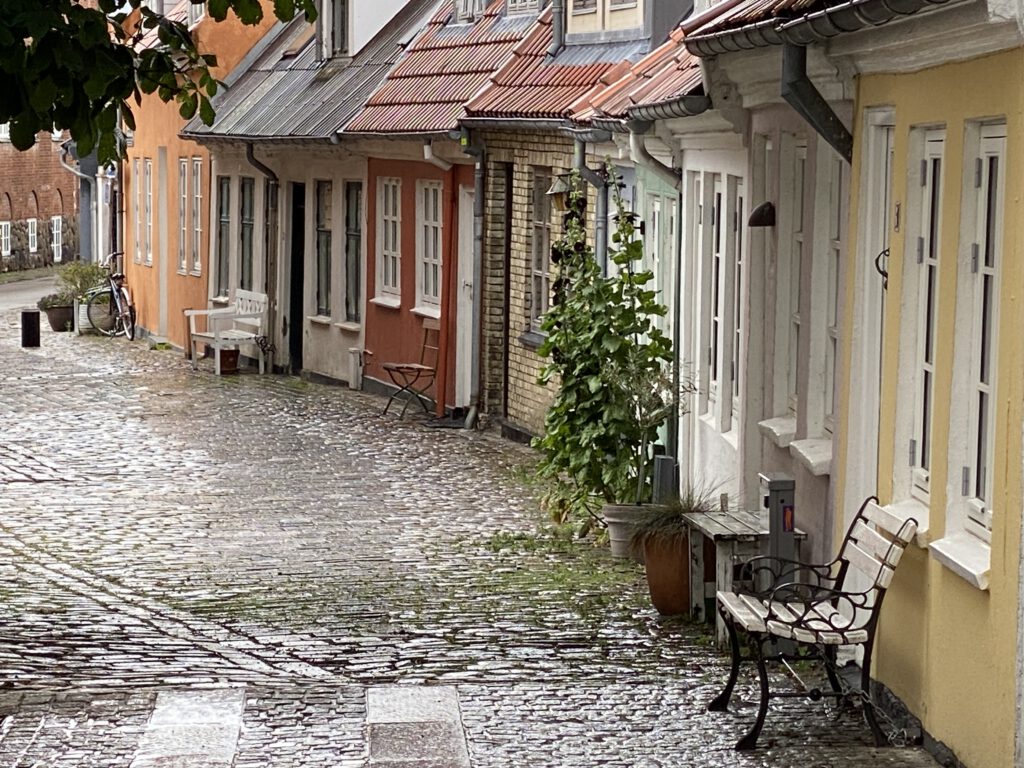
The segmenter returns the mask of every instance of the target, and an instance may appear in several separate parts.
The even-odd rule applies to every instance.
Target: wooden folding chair
[[[423,318],[423,337],[419,361],[414,363],[404,363],[386,362],[381,365],[388,374],[397,389],[390,396],[382,414],[386,415],[392,403],[402,394],[405,401],[400,416],[404,416],[410,402],[417,400],[426,414],[430,415],[431,400],[426,396],[426,392],[435,382],[439,347],[439,335],[440,325],[439,320],[431,318]]]

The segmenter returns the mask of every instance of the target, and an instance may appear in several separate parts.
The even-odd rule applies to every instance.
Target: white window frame
[[[144,158],[144,204],[145,226],[145,239],[144,262],[147,266],[151,266],[153,261],[153,179],[152,158]]]
[[[807,143],[800,142],[794,145],[792,167],[790,171],[791,209],[785,278],[786,300],[783,306],[787,316],[785,347],[786,375],[786,398],[788,415],[794,416],[798,413],[802,394],[799,385],[800,349],[804,324],[801,312],[801,301],[803,289],[803,268],[807,247],[808,234],[805,230],[807,223],[806,209]]]
[[[530,276],[528,290],[528,330],[533,333],[543,333],[542,326],[543,320],[550,307],[551,275],[551,264],[550,260],[552,231],[551,224],[551,196],[547,194],[552,185],[552,170],[545,167],[533,167],[532,172]]]
[[[7,121],[3,123],[0,123],[0,141],[5,142],[10,142],[10,125]]]
[[[723,316],[725,296],[726,270],[725,262],[726,242],[724,223],[725,215],[725,190],[721,174],[713,174],[711,183],[712,189],[710,216],[710,227],[705,227],[704,231],[710,238],[710,260],[707,265],[710,272],[710,290],[707,320],[708,324],[708,342],[706,362],[706,370],[709,410],[714,412],[718,401],[721,374],[723,330]]]
[[[178,221],[179,225],[178,248],[178,273],[186,273],[188,266],[188,241],[189,237],[188,222],[188,213],[189,199],[188,190],[189,162],[188,158],[179,158],[178,181],[179,191],[178,200]]]
[[[834,433],[836,420],[836,402],[835,391],[837,362],[839,353],[839,330],[841,303],[840,288],[840,272],[842,255],[845,245],[845,161],[833,154],[826,157],[819,154],[819,160],[830,163],[828,182],[828,244],[825,250],[826,256],[825,275],[827,288],[824,320],[825,336],[825,349],[823,385],[823,430],[830,435]]]
[[[538,0],[507,0],[507,15],[514,15],[535,12],[538,10]]]
[[[457,23],[471,23],[478,18],[482,13],[486,4],[485,0],[456,0]]]
[[[243,290],[254,291],[255,279],[255,242],[256,220],[256,177],[241,175],[239,179],[238,188],[238,276],[238,287]]]
[[[421,312],[439,315],[442,291],[443,222],[444,214],[443,183],[434,181],[418,180],[416,186],[416,246],[417,282],[416,305]]]
[[[918,199],[918,236],[909,240],[911,250],[906,261],[915,267],[916,309],[913,368],[914,376],[912,434],[908,448],[911,468],[911,494],[926,504],[930,502],[930,476],[934,458],[933,434],[935,406],[934,397],[936,368],[934,356],[938,347],[935,340],[939,299],[939,277],[943,196],[942,191],[945,139],[945,130],[929,130],[924,135],[923,154],[920,167],[920,183],[917,187]],[[934,177],[938,170],[938,183]]]
[[[364,195],[364,185],[362,180],[351,179],[344,182],[345,205],[344,210],[344,239],[345,313],[345,322],[350,323],[361,323],[363,297],[362,260],[364,222],[363,217]]]
[[[332,311],[332,281],[331,276],[333,237],[333,210],[334,188],[333,181],[328,179],[316,179],[314,183],[313,220],[315,240],[314,250],[315,266],[314,278],[316,315],[330,318]]]
[[[134,262],[138,264],[142,262],[142,233],[141,204],[143,181],[141,173],[141,160],[138,158],[134,158],[132,179],[134,188],[133,203],[134,237]]]
[[[54,263],[58,263],[62,262],[63,252],[63,220],[61,215],[56,215],[51,218],[51,243]]]
[[[376,297],[386,304],[397,302],[395,306],[400,305],[401,295],[401,256],[402,234],[401,218],[402,212],[402,180],[396,177],[378,177],[377,188],[376,284],[375,289]]]
[[[203,159],[199,157],[192,157],[192,164],[191,228],[192,232],[191,249],[191,270],[194,275],[200,275],[202,264],[202,204],[203,194],[202,181]]]
[[[8,257],[12,254],[11,233],[11,221],[0,221],[0,256]]]
[[[746,238],[744,236],[746,225],[746,199],[744,179],[736,179],[734,209],[731,218],[734,239],[732,261],[732,304],[733,314],[731,326],[733,344],[731,352],[730,378],[731,386],[731,415],[734,422],[738,426],[741,409],[741,386],[744,367],[742,352],[746,331],[744,320],[744,299],[743,290],[745,286],[744,274]]]
[[[30,253],[36,253],[38,250],[38,218],[29,218],[27,221],[28,245]]]

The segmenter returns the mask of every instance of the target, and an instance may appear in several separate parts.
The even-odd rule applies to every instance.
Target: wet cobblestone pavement
[[[367,747],[366,691],[395,684],[453,686],[473,768],[646,768],[674,766],[935,766],[920,749],[871,749],[867,728],[853,712],[834,720],[822,706],[799,700],[773,705],[759,751],[740,755],[730,748],[754,716],[754,687],[744,680],[736,714],[712,715],[702,709],[724,679],[725,663],[701,628],[659,620],[649,605],[639,567],[613,564],[604,551],[547,543],[534,535],[543,521],[528,483],[529,450],[488,433],[427,429],[419,421],[380,417],[380,398],[282,376],[214,377],[209,370],[193,373],[179,352],[150,350],[146,344],[44,332],[41,350],[20,350],[16,314],[0,315],[0,734],[0,766],[181,766],[208,765],[360,768],[375,762]],[[244,706],[224,764],[212,752],[159,759],[149,753],[161,695],[211,689],[241,689]],[[405,766],[457,765],[426,759]]]

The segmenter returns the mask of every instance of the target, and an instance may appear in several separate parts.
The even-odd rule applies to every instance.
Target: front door
[[[474,405],[470,402],[473,392],[473,378],[474,374],[473,357],[474,331],[476,324],[473,312],[474,280],[474,189],[460,186],[459,202],[457,310],[456,363],[456,406]]]
[[[303,304],[304,298],[305,230],[305,183],[292,182],[291,187],[290,247],[289,300],[287,334],[290,368],[292,373],[297,373],[302,370],[303,334],[305,313]]]

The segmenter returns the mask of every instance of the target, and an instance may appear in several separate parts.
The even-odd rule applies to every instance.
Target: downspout
[[[464,425],[468,429],[474,428],[478,417],[481,385],[481,346],[482,342],[481,323],[482,310],[483,260],[485,205],[486,155],[483,147],[468,143],[463,146],[463,152],[475,159],[474,172],[473,248],[473,273],[471,345],[471,388],[469,406]]]
[[[90,200],[90,230],[92,258],[95,263],[99,263],[100,259],[98,235],[98,206],[96,182],[95,178],[84,173],[67,163],[66,159],[69,152],[67,142],[61,144],[59,162],[62,167],[79,178],[86,181],[91,189]]]
[[[278,290],[278,236],[279,228],[275,226],[273,232],[274,236],[267,240],[268,253],[266,255],[268,305],[267,314],[267,327],[272,335],[276,326],[278,306],[277,296]],[[255,157],[253,142],[245,142],[245,156],[250,165],[259,171],[271,182],[272,198],[268,207],[268,218],[276,222],[278,215],[278,208],[280,184],[278,175],[269,167]],[[273,371],[274,358],[272,350],[266,355],[269,359],[268,366],[270,371]]]
[[[607,258],[608,236],[607,232],[609,195],[607,170],[603,164],[600,171],[595,171],[586,165],[586,143],[581,137],[574,137],[574,167],[585,181],[595,187],[597,191],[597,199],[595,213],[595,257],[601,267],[602,271],[607,271]]]
[[[848,163],[852,163],[853,139],[851,134],[807,76],[806,59],[806,47],[784,42],[781,91],[781,95],[806,122],[840,154]]]
[[[647,148],[642,134],[646,133],[650,124],[630,121],[629,126],[629,140],[630,158],[636,165],[641,166],[650,171],[666,184],[670,186],[678,192],[682,187],[682,178],[680,172],[666,165],[652,155]]]
[[[552,39],[547,52],[549,59],[554,59],[564,47],[565,41],[565,6],[566,0],[552,0],[551,4],[552,8]]]
[[[454,165],[438,157],[433,153],[432,143],[428,141],[423,146],[423,156],[425,161],[446,172],[450,171]]]

